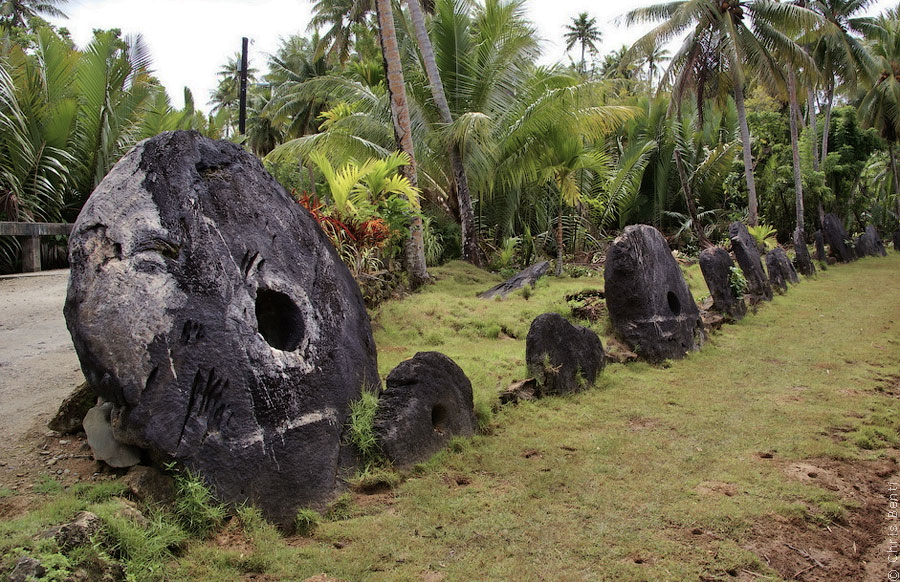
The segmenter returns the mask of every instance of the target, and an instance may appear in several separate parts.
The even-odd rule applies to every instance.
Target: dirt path
[[[55,270],[31,276],[0,279],[0,462],[7,459],[29,431],[41,429],[46,433],[46,422],[55,411],[61,400],[84,380],[62,313],[68,279],[68,270]]]

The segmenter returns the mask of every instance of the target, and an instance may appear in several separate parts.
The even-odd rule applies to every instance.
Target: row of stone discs
[[[825,215],[825,219],[823,229],[825,233],[816,233],[817,258],[821,261],[827,261],[824,244],[827,243],[836,262],[849,262],[859,258],[870,256],[886,256],[887,253],[882,240],[876,229],[873,225],[867,225],[863,233],[853,241],[845,229],[842,222],[835,214],[830,213]],[[893,233],[893,243],[894,249],[900,252],[900,228]]]
[[[655,228],[645,225],[634,225],[626,228],[622,235],[615,240],[608,251],[605,269],[605,295],[610,318],[616,333],[642,358],[652,361],[683,357],[687,353],[700,347],[705,333],[699,312],[678,265],[662,235]],[[743,223],[735,222],[729,228],[733,251],[747,284],[747,291],[752,303],[772,299],[772,284],[782,292],[787,289],[787,283],[799,283],[797,271],[782,248],[777,247],[766,254],[767,274],[756,241]],[[711,293],[714,308],[731,319],[739,319],[746,313],[747,307],[742,293],[734,283],[734,263],[726,249],[714,247],[702,251],[700,258],[700,267]],[[808,254],[802,253],[798,261],[806,272],[815,273]],[[794,237],[803,240],[803,233],[798,231]]]
[[[607,308],[615,332],[641,357],[653,363],[672,358],[681,358],[690,351],[699,349],[705,335],[700,314],[681,271],[664,238],[658,230],[649,225],[633,225],[625,228],[624,232],[613,242],[608,251],[604,271]]]
[[[232,143],[208,140],[195,132],[168,132],[141,143],[121,159],[91,195],[75,223],[70,242],[71,275],[64,314],[88,385],[104,403],[90,414],[85,426],[98,455],[120,466],[142,460],[158,464],[174,461],[202,475],[222,502],[253,503],[278,525],[290,526],[299,507],[322,507],[342,485],[341,477],[356,469],[356,454],[344,437],[351,404],[365,391],[381,392],[370,324],[358,286],[315,220],[264,169],[257,159]],[[440,354],[420,354],[390,374],[378,425],[383,446],[399,464],[432,453],[453,434],[473,434],[471,385],[456,365]]]

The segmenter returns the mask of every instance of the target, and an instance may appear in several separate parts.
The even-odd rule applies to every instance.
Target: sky
[[[140,0],[71,0],[62,7],[69,19],[50,19],[55,24],[69,29],[76,44],[83,46],[89,42],[94,29],[120,28],[124,34],[141,33],[152,54],[154,71],[167,90],[175,107],[183,107],[183,87],[190,87],[198,107],[208,111],[208,99],[217,82],[216,73],[229,57],[240,50],[242,37],[251,38],[250,53],[251,65],[264,73],[267,54],[275,51],[280,38],[297,33],[305,34],[311,15],[312,2],[307,0]],[[626,11],[656,2],[643,0],[620,2],[591,0],[525,0],[528,13],[545,43],[543,63],[568,62],[563,36],[566,24],[583,11],[595,18],[603,36],[599,49],[601,55],[631,43],[647,30],[648,26],[628,28],[615,20]],[[872,10],[874,14],[890,4],[892,0],[880,0]],[[571,57],[576,60],[581,57],[573,50]]]

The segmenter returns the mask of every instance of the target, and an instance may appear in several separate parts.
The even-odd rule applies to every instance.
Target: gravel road
[[[36,424],[44,426],[63,399],[84,380],[62,313],[68,279],[68,270],[54,270],[31,276],[0,278],[0,437],[6,446],[18,442]]]

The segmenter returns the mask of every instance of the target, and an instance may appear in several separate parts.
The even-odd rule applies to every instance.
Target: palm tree
[[[567,31],[564,36],[566,40],[566,50],[569,51],[577,44],[581,44],[581,57],[579,69],[583,76],[585,72],[585,54],[587,50],[594,56],[598,51],[597,44],[601,42],[602,34],[596,25],[596,18],[588,16],[588,12],[582,12],[565,27]]]
[[[9,30],[13,28],[24,28],[30,19],[40,16],[45,16],[61,18],[68,18],[58,6],[65,4],[68,0],[0,0],[0,30]]]
[[[668,50],[658,46],[654,46],[647,49],[641,60],[643,63],[647,64],[648,70],[648,84],[652,90],[655,81],[657,69],[661,64],[671,60],[670,54]]]
[[[399,48],[397,41],[391,0],[376,0],[376,9],[379,25],[381,46],[383,51],[395,138],[401,150],[409,156],[409,165],[405,166],[405,175],[414,189],[417,187],[417,171],[410,118]],[[417,213],[412,216],[409,239],[406,246],[406,265],[411,287],[415,289],[428,282],[430,278],[427,270],[424,249],[423,226],[421,216]]]
[[[473,210],[467,175],[460,153],[458,144],[451,144],[449,152],[458,201],[462,235],[462,249],[463,259],[477,266],[483,266],[484,262],[480,247],[477,227]],[[414,27],[419,48],[435,105],[439,113],[441,122],[449,126],[453,123],[453,119],[438,68],[433,46],[427,32],[423,10],[418,0],[406,0]]]
[[[860,80],[867,80],[870,71],[875,64],[858,36],[874,30],[875,24],[871,18],[856,15],[872,5],[872,0],[814,0],[808,2],[809,8],[821,15],[822,21],[813,38],[811,53],[815,58],[824,81],[825,100],[824,107],[824,123],[821,154],[816,160],[824,161],[827,155],[831,116],[836,87],[840,80],[848,91],[853,91]]]
[[[633,50],[642,51],[649,47],[662,45],[687,31],[687,35],[679,51],[680,55],[697,53],[696,45],[709,36],[716,40],[712,45],[720,48],[729,67],[743,146],[745,179],[748,191],[748,222],[752,225],[758,224],[758,204],[754,175],[750,131],[747,123],[744,93],[747,72],[752,71],[765,86],[778,89],[785,85],[781,70],[773,56],[773,50],[793,56],[800,48],[775,26],[813,25],[815,16],[807,9],[770,0],[677,0],[630,11],[626,16],[627,23],[664,21],[634,44]]]
[[[217,87],[211,94],[209,103],[213,105],[211,113],[215,114],[221,111],[227,112],[227,119],[226,132],[232,130],[234,121],[239,103],[241,57],[240,53],[236,53],[230,57],[217,73],[219,80]],[[249,67],[247,73],[248,83],[254,83],[256,79],[257,68]]]
[[[859,115],[865,126],[876,128],[883,139],[887,140],[889,151],[889,160],[894,186],[894,192],[897,199],[897,214],[900,219],[900,175],[896,158],[896,145],[900,135],[900,8],[888,11],[879,18],[877,24],[868,31],[871,38],[870,49],[874,65],[871,71],[873,81],[859,105]]]
[[[351,51],[353,32],[353,25],[365,23],[368,17],[375,9],[375,4],[373,0],[316,0],[313,6],[313,16],[308,27],[309,31],[315,31],[324,26],[328,27],[317,44],[317,57],[326,53],[337,58],[338,62],[343,66],[347,61]]]
[[[269,56],[269,71],[263,79],[275,90],[261,113],[270,118],[273,123],[286,126],[283,130],[284,137],[294,138],[313,133],[319,128],[317,118],[322,112],[324,100],[317,98],[305,98],[298,95],[299,89],[306,80],[326,76],[332,69],[329,59],[318,53],[319,37],[315,33],[310,40],[296,34],[281,40],[276,53]]]

